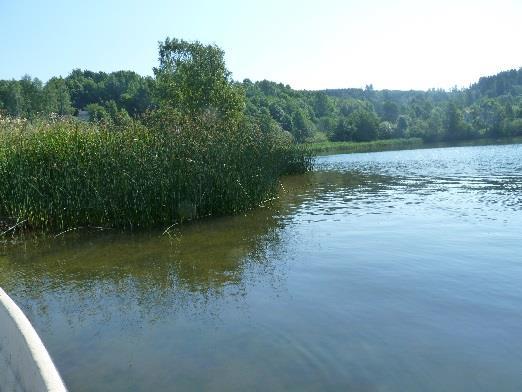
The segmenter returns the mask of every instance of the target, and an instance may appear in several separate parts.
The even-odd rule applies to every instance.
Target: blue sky
[[[273,80],[304,89],[359,87],[372,83],[375,88],[408,89],[446,88],[467,86],[479,77],[522,66],[520,43],[522,36],[522,0],[442,0],[434,1],[412,0],[321,0],[207,1],[150,0],[146,1],[0,0],[0,79],[19,78],[26,73],[44,80],[56,75],[66,76],[73,68],[109,71],[128,69],[144,74],[150,74],[157,63],[157,42],[168,36],[219,44],[225,51],[227,63],[235,79]]]

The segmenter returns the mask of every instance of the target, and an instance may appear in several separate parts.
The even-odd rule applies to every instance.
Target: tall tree
[[[463,118],[462,112],[457,106],[454,102],[450,102],[447,107],[446,114],[446,137],[451,140],[455,140],[464,139],[468,136],[469,127],[464,123]]]
[[[214,45],[204,45],[198,42],[189,42],[182,40],[168,38],[159,45],[159,67],[153,70],[158,83],[156,89],[160,107],[173,109],[184,115],[194,117],[209,116],[218,120],[237,123],[243,116],[245,106],[244,93],[241,87],[232,81],[231,76],[225,65],[223,50]]]
[[[11,80],[9,81],[3,81],[0,84],[0,99],[2,102],[2,109],[8,114],[12,116],[23,116],[24,114],[25,102],[23,92],[21,86],[19,82],[15,80]]]
[[[383,103],[382,111],[383,111],[382,117],[384,121],[389,121],[387,122],[395,123],[398,117],[399,113],[399,109],[398,105],[394,102],[388,100]]]
[[[29,75],[24,75],[19,82],[24,100],[23,115],[27,117],[32,117],[39,113],[44,111],[45,108],[43,90],[43,85],[41,81],[36,78],[32,79]]]
[[[64,79],[60,78],[51,78],[47,83],[44,88],[45,104],[45,108],[46,112],[51,112],[63,115],[71,114],[74,110],[71,104],[71,100],[69,92],[66,84]]]

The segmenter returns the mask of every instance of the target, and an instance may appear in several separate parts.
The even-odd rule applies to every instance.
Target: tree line
[[[246,115],[255,119],[264,129],[279,130],[290,135],[298,142],[314,140],[351,141],[369,141],[381,139],[419,137],[426,141],[447,141],[477,138],[517,136],[522,135],[522,68],[483,78],[466,89],[416,91],[376,90],[370,85],[363,89],[339,89],[319,91],[300,91],[283,84],[267,81],[253,82],[247,79],[242,82],[232,82],[234,94],[226,97],[206,97],[210,93],[204,89],[190,92],[206,100],[217,100],[235,105],[244,102]],[[55,76],[46,83],[26,75],[19,80],[0,80],[0,113],[27,118],[54,113],[61,115],[77,115],[81,111],[87,111],[91,121],[124,125],[133,119],[138,119],[157,108],[170,82],[161,77],[157,69],[154,77],[140,75],[131,71],[120,71],[109,73],[75,69],[65,78]],[[194,80],[200,76],[187,73],[182,76],[188,88],[205,85],[204,81]],[[188,101],[186,96],[168,96],[171,102]]]

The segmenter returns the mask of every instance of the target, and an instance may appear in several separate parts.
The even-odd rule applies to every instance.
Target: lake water
[[[284,179],[279,199],[244,216],[208,220],[173,229],[169,235],[100,233],[67,235],[0,247],[0,284],[15,299],[35,325],[71,391],[197,391],[294,390],[298,391],[341,390],[366,391],[522,391],[522,145],[445,148],[319,157],[314,173]]]

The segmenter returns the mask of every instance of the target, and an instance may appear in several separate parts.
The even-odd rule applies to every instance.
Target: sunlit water
[[[126,235],[114,233],[76,234],[0,247],[0,284],[17,301],[37,328],[71,391],[250,390],[457,391],[522,391],[522,144],[327,156],[319,159],[315,173],[283,180],[280,199],[245,216],[210,220],[173,229],[168,236],[157,233]]]

